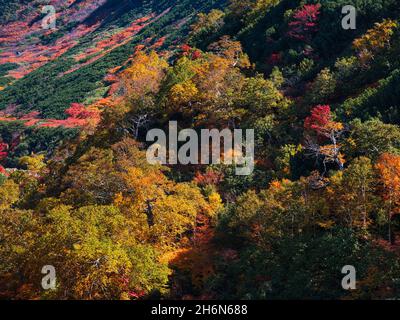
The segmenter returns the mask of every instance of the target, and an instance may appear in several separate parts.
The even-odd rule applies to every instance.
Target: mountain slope
[[[399,299],[400,293],[400,84],[400,13],[397,0],[233,0],[227,1],[144,1],[72,1],[66,6],[59,31],[38,38],[30,33],[30,41],[13,47],[13,37],[27,37],[7,31],[2,34],[12,40],[3,43],[3,59],[16,59],[3,64],[2,79],[26,71],[22,78],[6,84],[0,99],[4,109],[0,118],[0,297],[18,299],[193,299]],[[172,120],[193,137],[205,128],[225,131],[223,157],[238,159],[245,151],[227,143],[226,134],[235,129],[253,129],[254,169],[245,176],[238,175],[234,163],[197,164],[200,150],[188,150],[183,140],[178,159],[189,154],[196,159],[175,164],[155,165],[149,163],[150,142],[146,138],[151,129],[162,129],[171,143],[177,136],[168,130]],[[27,5],[18,11],[8,17],[9,26],[18,21],[22,28],[40,20]],[[53,265],[57,271],[57,288],[45,292],[40,285],[42,265]],[[349,31],[341,27],[343,5],[353,4],[357,11],[357,28]],[[165,147],[160,136],[157,153],[175,154],[172,143]],[[39,53],[50,53],[40,66],[26,58]],[[351,276],[356,282],[356,291],[343,283]],[[58,56],[57,45],[65,45],[65,52]],[[39,119],[42,115],[66,119]]]
[[[102,95],[108,90],[102,81],[108,70],[124,63],[134,51],[135,47],[141,44],[150,47],[155,44],[162,49],[178,43],[181,36],[185,34],[189,23],[199,11],[207,11],[223,2],[214,0],[192,1],[129,1],[97,0],[99,1],[69,1],[66,6],[64,1],[50,1],[59,13],[57,31],[47,32],[41,29],[40,6],[35,0],[21,5],[16,14],[24,21],[18,20],[4,25],[0,36],[3,40],[0,46],[1,82],[6,88],[0,92],[0,108],[4,109],[15,104],[22,112],[38,111],[45,117],[63,118],[63,112],[72,102],[83,102],[94,95]],[[162,43],[156,42],[160,39],[166,39]]]

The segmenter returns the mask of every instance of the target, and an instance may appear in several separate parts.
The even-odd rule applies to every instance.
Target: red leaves
[[[313,4],[311,5],[305,5],[300,9],[295,12],[293,16],[293,21],[289,23],[289,29],[288,35],[293,38],[299,40],[307,42],[310,41],[311,35],[317,31],[318,29],[317,21],[320,14],[320,10],[321,6],[320,4]]]
[[[80,119],[86,119],[92,116],[93,114],[94,113],[86,109],[84,105],[77,103],[72,103],[70,107],[71,108],[69,108],[65,110],[65,114],[66,114],[73,118]]]
[[[187,44],[183,44],[180,48],[182,53],[182,56],[186,56],[192,59],[192,60],[196,60],[202,57],[202,53],[200,50],[192,48],[192,47]]]
[[[329,105],[318,105],[311,110],[311,116],[307,117],[305,120],[304,124],[304,128],[307,130],[315,131],[319,134],[321,134],[325,127],[332,121],[332,117],[330,107]]]
[[[282,53],[272,53],[270,57],[267,59],[267,63],[271,64],[272,65],[276,65],[280,63],[282,59]]]
[[[61,127],[71,128],[80,127],[95,127],[99,123],[100,119],[100,111],[97,107],[93,106],[88,107],[88,108],[81,104],[77,103],[72,103],[70,107],[64,113],[69,117],[63,120],[53,119],[42,119],[39,117],[40,113],[36,111],[24,115],[19,118],[11,117],[0,117],[0,121],[18,121],[16,120],[24,121],[24,125],[28,127],[37,125],[39,127],[52,127],[50,128]],[[5,150],[9,148],[8,144],[6,149],[3,144],[0,144],[0,161],[8,155],[4,154]]]
[[[223,178],[223,174],[219,173],[210,169],[203,173],[197,172],[195,178],[194,177],[194,182],[202,186],[213,185],[217,185],[221,182]]]
[[[49,119],[44,123],[40,124],[40,127],[59,127],[61,126],[67,128],[84,127],[90,125],[96,126],[100,119],[100,110],[93,108],[87,108],[83,105],[78,103],[72,103],[70,107],[66,111],[65,109],[65,114],[69,116],[67,119],[63,120]]]
[[[130,26],[117,33],[103,39],[99,41],[92,47],[88,49],[84,52],[75,56],[75,60],[79,61],[88,57],[89,56],[97,56],[97,59],[101,57],[106,53],[125,44],[131,40],[131,38],[139,32],[150,23],[149,21],[154,18],[154,14],[135,20]]]
[[[187,44],[183,44],[182,46],[181,44],[181,49],[183,53],[183,55],[187,55],[192,49],[192,47]]]
[[[0,142],[0,161],[2,161],[6,159],[8,155],[8,153],[9,145],[3,142]],[[1,164],[0,166],[0,174],[5,175],[3,176],[8,176],[8,174],[4,167]]]
[[[15,63],[19,65],[16,69],[9,71],[8,75],[17,79],[21,78],[38,68],[59,57],[77,44],[79,39],[87,34],[95,31],[101,24],[101,19],[90,25],[82,23],[53,42],[49,44],[44,44],[34,36],[32,43],[27,44],[25,40],[33,34],[51,35],[54,31],[50,30],[44,31],[41,25],[41,19],[39,19],[40,10],[34,10],[33,12],[21,17],[21,21],[13,22],[1,27],[0,34],[0,64],[11,63]],[[153,13],[134,21],[128,26],[110,36],[103,36],[100,41],[97,41],[94,46],[75,56],[77,63],[84,59],[85,61],[65,72],[60,74],[60,76],[73,72],[84,66],[94,62],[113,50],[127,43],[144,28],[151,23],[156,21],[169,11],[167,10],[157,16]],[[71,22],[80,22],[87,18],[91,13],[104,4],[107,0],[96,0],[98,1],[82,0],[78,6],[72,6],[67,9],[59,10],[58,21],[59,25]],[[87,62],[86,59],[90,56],[92,57]],[[157,45],[162,45],[161,41]]]
[[[7,172],[4,167],[0,165],[0,174],[5,175],[3,176],[8,176]]]
[[[41,16],[40,10],[29,10],[30,12],[21,16],[19,20],[15,22],[11,22],[1,27],[0,34],[0,64],[11,63],[15,63],[19,65],[16,69],[9,71],[8,75],[14,78],[19,79],[47,63],[59,57],[77,44],[77,39],[95,30],[100,24],[95,24],[89,27],[85,25],[80,25],[64,35],[51,44],[42,44],[38,37],[30,37],[34,34],[39,34],[49,36],[54,30],[43,30],[42,25],[42,20],[37,18]],[[80,6],[73,6],[59,11],[58,22],[66,24],[73,21],[76,22],[82,21],[101,5],[106,1],[102,0],[94,2],[89,0],[81,1]],[[52,5],[61,6],[63,1],[56,1],[61,3],[59,4],[53,1]],[[31,38],[28,43],[25,39]]]
[[[344,131],[344,126],[342,123],[334,121],[332,118],[331,110],[329,105],[318,105],[311,110],[311,116],[307,117],[305,120],[304,126],[306,130],[316,133],[316,135],[310,135],[306,132],[305,139],[305,147],[309,150],[309,155],[316,156],[317,158],[323,156],[323,162],[326,171],[326,164],[330,162],[336,163],[339,167],[340,170],[343,170],[344,161],[344,155],[340,153],[341,148],[340,139]],[[327,140],[328,144],[322,143]]]
[[[130,298],[137,299],[139,299],[145,296],[146,294],[146,292],[142,290],[137,290],[139,291],[131,291],[128,293]]]
[[[152,46],[151,48],[154,50],[161,48],[164,44],[167,38],[168,37],[163,36],[165,37],[162,37],[155,42]]]
[[[192,54],[192,60],[196,60],[202,57],[202,54],[200,50],[195,50]]]
[[[0,161],[5,159],[6,157],[7,159],[8,153],[7,151],[9,147],[8,144],[1,142],[0,145]]]

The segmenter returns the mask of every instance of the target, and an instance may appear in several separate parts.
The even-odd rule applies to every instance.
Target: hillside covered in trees
[[[137,0],[0,1],[0,299],[399,299],[400,295],[400,9],[398,0],[179,0],[141,1]],[[153,165],[148,162],[146,134],[153,128],[168,129],[169,121],[177,121],[179,129],[254,129],[255,169],[249,176],[235,175],[235,165]],[[42,5],[52,5],[57,11],[57,29],[42,29]],[[356,271],[356,287],[349,291],[342,287],[343,266],[353,266]],[[57,275],[54,289],[47,290],[42,287],[43,266],[53,266]],[[349,4],[356,9],[356,28],[342,28],[343,8]]]

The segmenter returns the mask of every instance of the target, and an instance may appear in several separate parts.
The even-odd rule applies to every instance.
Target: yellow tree
[[[205,36],[213,32],[217,32],[219,28],[223,26],[225,13],[221,10],[213,9],[208,14],[202,13],[198,14],[196,22],[193,24],[191,26],[190,38],[194,41],[202,36]]]
[[[121,76],[124,87],[126,90],[126,96],[134,98],[141,98],[150,93],[156,93],[159,89],[161,80],[163,77],[168,64],[165,60],[159,57],[157,53],[153,51],[149,54],[139,51],[134,58],[131,66],[124,71]]]
[[[219,195],[212,193],[207,199],[196,185],[189,183],[177,183],[168,179],[163,172],[166,168],[151,165],[147,162],[145,153],[138,149],[137,143],[130,139],[126,139],[113,146],[115,167],[114,172],[122,184],[117,193],[114,202],[131,220],[138,229],[132,231],[135,236],[142,241],[152,242],[165,247],[180,245],[176,243],[177,239],[183,239],[192,232],[199,214],[204,214],[211,216],[220,208]]]
[[[165,60],[159,57],[157,53],[153,51],[149,54],[140,51],[136,53],[131,66],[121,73],[121,80],[122,86],[125,91],[124,96],[124,102],[121,106],[125,106],[126,111],[132,113],[122,122],[123,129],[131,133],[137,140],[140,128],[147,126],[150,121],[152,116],[158,111],[155,104],[155,95],[159,91],[161,82],[165,75],[168,64]]]
[[[380,23],[375,23],[374,27],[368,30],[367,33],[360,38],[354,40],[353,45],[354,48],[357,52],[362,65],[366,65],[377,54],[389,46],[391,38],[394,33],[396,28],[398,27],[398,23],[390,19],[385,19]]]
[[[328,187],[328,193],[325,197],[330,200],[332,210],[336,211],[340,222],[344,221],[352,228],[361,229],[363,235],[367,235],[367,231],[368,227],[371,223],[370,214],[376,208],[375,185],[375,177],[371,160],[365,157],[361,157],[353,160],[349,167],[342,171],[337,173],[330,178],[330,183]]]

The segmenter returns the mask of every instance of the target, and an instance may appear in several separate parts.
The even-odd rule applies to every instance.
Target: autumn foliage
[[[308,42],[316,31],[318,30],[318,18],[320,14],[320,10],[321,6],[320,4],[312,4],[310,5],[305,5],[301,8],[296,11],[293,15],[292,20],[289,24],[289,30],[288,35],[292,38],[303,41]]]
[[[1,11],[15,0],[0,1],[0,295],[0,299],[121,300],[172,299],[270,300],[301,299],[398,299],[400,271],[400,115],[399,111],[400,45],[397,2],[393,0],[353,1],[357,4],[357,31],[343,30],[338,19],[344,1],[241,0],[217,1],[161,1],[51,0],[57,10],[58,30],[41,30],[39,10],[24,1],[15,2],[17,11]],[[167,146],[159,140],[159,152],[167,151],[169,159],[174,156],[172,133],[168,132],[170,121],[177,121],[179,129],[194,136],[208,129],[226,136],[250,130],[249,146],[237,140],[232,146],[224,136],[219,142],[221,160],[241,160],[247,147],[254,148],[254,170],[246,176],[236,175],[237,164],[149,164],[147,153],[150,145],[149,130],[159,129],[166,133]],[[356,266],[357,290],[343,290],[341,269],[346,265]],[[54,265],[57,275],[56,289],[47,291],[42,288],[42,265]],[[201,152],[186,150],[196,157],[201,158]],[[181,134],[177,144],[187,146]]]

